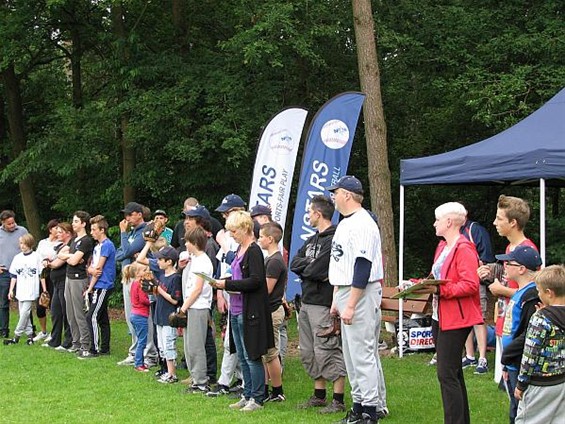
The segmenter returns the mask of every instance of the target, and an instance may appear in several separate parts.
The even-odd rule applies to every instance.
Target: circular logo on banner
[[[272,150],[278,150],[284,153],[289,153],[293,150],[294,144],[293,138],[288,130],[284,129],[273,133],[269,137],[269,144]]]
[[[349,139],[349,130],[346,124],[340,120],[335,119],[326,122],[323,126],[321,130],[321,138],[323,142],[328,148],[333,149],[339,149],[345,146]]]

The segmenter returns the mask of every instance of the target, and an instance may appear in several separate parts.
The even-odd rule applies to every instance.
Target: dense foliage
[[[151,207],[178,212],[185,197],[194,196],[214,207],[227,192],[248,193],[257,140],[267,120],[285,106],[301,104],[313,112],[336,93],[359,88],[350,0],[271,0],[173,0],[158,2],[133,0],[6,0],[0,2],[0,104],[0,178],[1,208],[14,208],[23,221],[22,193],[31,191],[40,223],[54,217],[68,217],[76,208],[104,214],[116,223],[123,200],[132,198]],[[392,195],[397,197],[399,159],[443,152],[481,139],[503,129],[531,113],[565,85],[565,42],[562,2],[555,0],[476,1],[383,0],[373,2],[389,148],[389,161],[393,174]],[[436,242],[432,229],[433,208],[443,201],[455,198],[466,200],[477,219],[491,226],[496,198],[502,191],[530,198],[535,206],[537,191],[527,188],[487,187],[466,188],[420,187],[407,189],[407,273],[424,273],[429,266],[431,246]],[[362,177],[368,175],[362,125],[360,125],[349,171]],[[562,220],[549,223],[548,252],[552,261],[563,260],[563,251],[552,228],[563,228]],[[15,137],[15,126],[14,90],[20,95],[22,138]],[[557,218],[560,195],[556,190],[548,198]]]

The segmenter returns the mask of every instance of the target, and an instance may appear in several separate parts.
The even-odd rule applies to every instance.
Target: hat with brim
[[[126,204],[126,206],[120,211],[123,213],[128,215],[134,212],[143,213],[143,209],[142,205],[136,202],[130,202]]]
[[[497,260],[504,261],[514,261],[532,271],[537,271],[541,267],[542,263],[541,258],[539,254],[533,247],[529,246],[518,246],[511,252],[507,254],[499,255],[495,256]]]
[[[342,177],[333,185],[326,188],[327,191],[332,192],[340,188],[348,191],[354,193],[362,195],[364,194],[364,191],[361,182],[354,176],[347,175]]]
[[[220,205],[214,210],[221,213],[226,212],[234,208],[245,208],[246,204],[241,197],[235,194],[230,194],[225,196]]]

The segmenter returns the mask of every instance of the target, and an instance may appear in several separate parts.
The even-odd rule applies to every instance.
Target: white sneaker
[[[47,338],[49,335],[48,333],[44,332],[39,332],[33,339],[33,341],[34,343]]]
[[[65,348],[61,345],[58,346],[54,349],[57,351],[63,351],[67,352],[67,349]]]
[[[49,343],[52,339],[50,332],[47,337],[46,337],[44,341],[46,342],[44,343]]]
[[[40,346],[48,348],[52,347],[47,343],[49,342],[46,342],[44,343]]]
[[[241,411],[246,412],[252,412],[263,408],[263,406],[259,404],[252,398],[251,398],[244,407],[240,409]]]
[[[124,366],[132,366],[135,364],[135,360],[134,356],[129,356],[124,359],[124,360],[117,362],[117,365]]]
[[[247,405],[248,401],[248,400],[243,397],[237,402],[229,405],[230,410],[231,409],[237,409],[237,410],[241,409]]]

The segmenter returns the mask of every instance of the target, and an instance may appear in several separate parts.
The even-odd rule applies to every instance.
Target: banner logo
[[[320,134],[322,142],[330,149],[340,149],[344,147],[347,143],[349,139],[349,130],[346,124],[342,121],[338,119],[334,119],[326,122],[323,126]]]
[[[292,152],[294,148],[294,142],[291,133],[287,129],[283,129],[274,133],[270,135],[269,140],[269,144],[271,149],[277,151],[284,154],[288,154]]]

